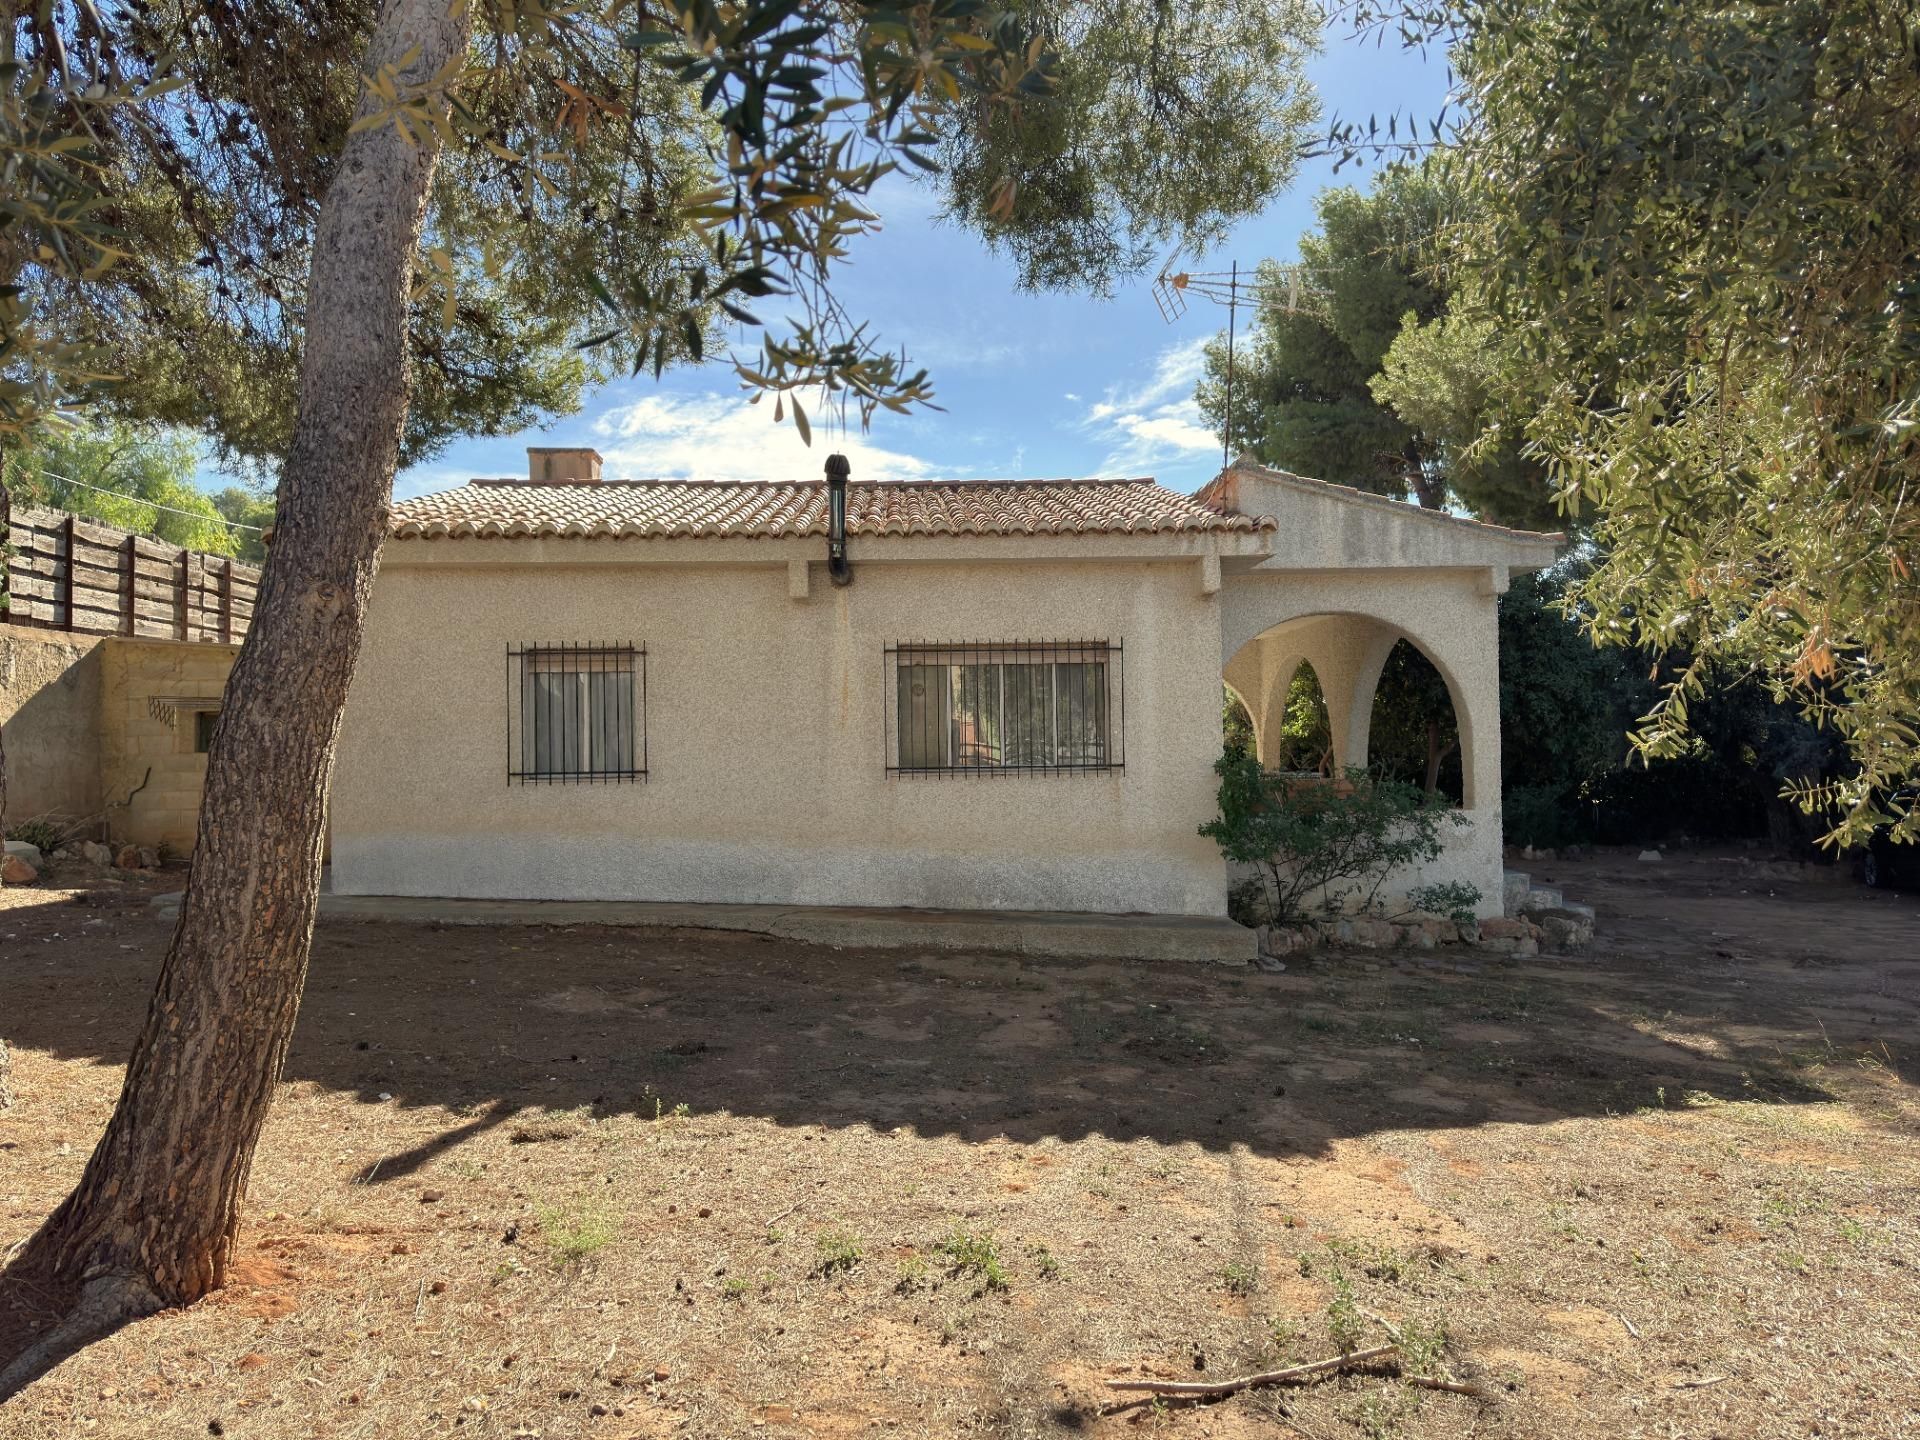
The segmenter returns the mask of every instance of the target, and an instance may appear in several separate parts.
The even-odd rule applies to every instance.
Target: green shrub
[[[1428,805],[1420,788],[1350,770],[1345,784],[1332,784],[1267,773],[1252,757],[1223,756],[1217,763],[1219,816],[1198,831],[1216,841],[1227,860],[1259,867],[1272,919],[1284,922],[1303,917],[1309,896],[1320,895],[1323,909],[1338,910],[1354,899],[1371,909],[1386,877],[1397,868],[1433,860],[1441,854],[1443,829],[1466,824],[1465,816],[1450,808]]]
[[[1476,908],[1482,897],[1479,889],[1463,882],[1446,882],[1427,886],[1412,887],[1407,894],[1408,903],[1415,909],[1444,916],[1458,922],[1469,922],[1475,918]]]
[[[69,834],[50,817],[33,817],[18,823],[5,832],[5,839],[33,845],[45,855],[50,856],[70,838]]]

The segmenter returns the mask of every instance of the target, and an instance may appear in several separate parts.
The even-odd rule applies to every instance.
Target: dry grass
[[[1612,916],[1605,949],[1591,961],[1451,968],[1408,958],[1330,958],[1280,975],[970,955],[864,954],[694,933],[324,927],[300,1030],[254,1175],[240,1263],[226,1292],[96,1344],[0,1409],[0,1436],[544,1436],[1063,1436],[1900,1436],[1920,1404],[1914,1291],[1920,1253],[1914,1038],[1920,1027],[1920,904],[1782,882],[1743,897],[1737,869],[1702,861],[1659,878],[1596,867],[1558,877]],[[0,1116],[0,1246],[28,1230],[72,1182],[110,1106],[165,932],[135,903],[68,904],[0,893],[0,1030],[17,1048],[15,1109]],[[1197,1407],[1142,1405],[1104,1415],[1110,1377],[1218,1378],[1378,1341],[1374,1312],[1395,1322],[1426,1362],[1493,1387],[1495,1402],[1415,1390],[1374,1372]]]

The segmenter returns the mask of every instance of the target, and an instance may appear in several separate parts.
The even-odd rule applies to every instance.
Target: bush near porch
[[[1198,831],[1216,842],[1229,862],[1256,867],[1261,879],[1260,914],[1241,923],[1288,923],[1304,918],[1309,912],[1375,911],[1382,886],[1395,871],[1437,859],[1443,851],[1445,831],[1467,823],[1459,811],[1436,803],[1421,788],[1354,769],[1337,781],[1268,771],[1251,755],[1227,753],[1217,762],[1219,815]],[[1450,886],[1445,894],[1431,897],[1442,910],[1471,910],[1481,896],[1469,886]]]

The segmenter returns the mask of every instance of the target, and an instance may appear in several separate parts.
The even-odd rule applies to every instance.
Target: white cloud
[[[467,484],[474,476],[467,471],[443,465],[413,467],[397,477],[394,489],[395,499],[406,499],[459,487]],[[489,475],[484,478],[514,478],[509,475],[496,477]]]
[[[1171,464],[1184,468],[1197,457],[1218,450],[1219,437],[1205,425],[1193,392],[1204,371],[1207,336],[1165,347],[1156,358],[1152,374],[1139,384],[1109,387],[1104,399],[1088,406],[1077,427],[1108,447],[1099,472],[1110,475],[1152,473],[1156,467]]]
[[[609,478],[689,478],[705,480],[768,482],[819,479],[826,456],[837,452],[848,456],[855,480],[906,480],[944,478],[954,472],[910,454],[885,448],[851,427],[843,434],[825,416],[808,410],[814,433],[811,449],[802,442],[790,416],[775,424],[772,398],[753,406],[742,399],[711,392],[694,395],[651,394],[603,413],[592,422]]]

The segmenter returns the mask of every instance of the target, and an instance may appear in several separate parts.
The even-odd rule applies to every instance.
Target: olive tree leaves
[[[1920,251],[1920,10],[1909,0],[1787,0],[1763,6],[1674,5],[1668,0],[1486,0],[1367,4],[1357,16],[1413,42],[1445,45],[1456,76],[1446,124],[1417,137],[1445,143],[1472,217],[1456,240],[1463,281],[1452,308],[1487,335],[1492,380],[1524,398],[1524,436],[1568,511],[1591,517],[1598,562],[1568,595],[1600,641],[1645,646],[1670,658],[1677,673],[1635,735],[1647,756],[1676,755],[1692,745],[1687,713],[1713,675],[1751,673],[1846,741],[1854,768],[1836,781],[1787,787],[1833,822],[1829,842],[1855,842],[1883,818],[1884,793],[1920,765]],[[1328,147],[1364,150],[1386,139],[1350,126],[1329,134]],[[1920,841],[1920,815],[1906,816],[1901,832]]]

